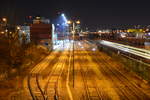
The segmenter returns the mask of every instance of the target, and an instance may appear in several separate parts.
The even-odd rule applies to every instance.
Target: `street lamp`
[[[69,24],[73,23],[69,20],[69,21],[66,22]]]
[[[73,24],[72,23],[72,21],[68,20],[67,23],[69,25]],[[72,28],[70,26],[68,31],[71,32],[72,32]]]
[[[17,30],[20,30],[21,29],[18,25],[17,28]]]
[[[6,28],[5,32],[7,33],[8,31]]]
[[[75,33],[75,29],[76,25],[75,27],[76,24],[80,24],[80,23],[79,19],[78,21],[72,21],[69,20],[68,19],[67,24],[71,25],[72,23],[72,27],[73,39],[73,74],[72,72],[73,76],[73,89],[75,85],[75,74],[74,61],[74,39],[75,41],[74,37]]]
[[[68,22],[66,23],[71,25],[72,23],[72,31],[71,31],[74,35],[76,31],[75,30],[76,24],[80,25],[78,24],[82,23],[78,20],[76,21],[69,21],[71,20],[67,21]]]
[[[77,22],[76,20],[76,24],[80,24],[80,23],[79,19]]]
[[[2,18],[2,23],[4,24],[2,24],[5,28],[6,31],[7,29],[7,18]]]
[[[3,23],[4,22],[7,22],[7,19],[6,18],[2,18]]]

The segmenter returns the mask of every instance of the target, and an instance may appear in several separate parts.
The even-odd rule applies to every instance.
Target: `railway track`
[[[119,97],[122,97],[120,99],[130,100],[128,99],[129,97],[127,96],[130,96],[126,94],[128,94],[126,90],[126,88],[120,87],[119,86],[117,83],[114,82],[118,82],[118,80],[115,75],[114,77],[112,76],[110,76],[113,75],[112,71],[108,71],[108,69],[106,69],[102,67],[103,68],[99,68],[103,74],[104,76],[105,74],[105,78],[106,76],[109,80],[110,79],[117,89],[116,88],[117,92],[117,95],[118,93]],[[98,60],[94,59],[95,62],[97,62],[99,66],[102,66],[102,62],[101,64]],[[103,66],[105,65],[104,63]],[[110,75],[108,74],[112,74]],[[120,80],[119,79],[119,81],[120,81]],[[124,90],[124,91],[123,92],[123,90]]]
[[[38,77],[38,75],[35,75],[35,77],[31,76],[33,77],[31,78],[30,74],[28,77],[28,88],[32,98],[32,100],[45,100],[45,97],[43,92],[39,84]],[[32,86],[31,84],[32,81]],[[33,84],[34,82],[34,86]]]
[[[92,96],[87,96],[88,98],[88,100],[111,100],[111,99],[105,91],[101,90],[101,89],[98,85],[97,78],[98,78],[94,71],[92,71],[94,70],[90,68],[94,66],[91,65],[89,66],[88,65],[84,65],[87,66],[87,67],[84,73],[86,74],[82,77],[87,79],[84,80],[88,80],[84,82],[85,86],[88,88],[85,90],[89,92],[85,93],[91,95],[91,93],[95,93],[94,94],[93,98]],[[88,53],[86,52],[84,53],[85,57],[81,59],[85,59],[88,61],[84,61],[83,64],[85,64],[85,62],[90,62],[87,57],[89,57]],[[92,86],[88,85],[87,82],[90,82]],[[87,98],[84,99],[87,100]],[[92,90],[94,91],[91,91]]]
[[[55,68],[51,69],[54,71],[51,72],[47,81],[47,83],[44,88],[44,93],[46,96],[46,100],[54,100],[54,98],[58,98],[61,99],[61,98],[58,93],[58,82],[62,74],[64,67],[65,62],[64,59],[60,59],[62,60],[58,62],[60,63],[55,64],[57,65],[53,67]]]
[[[100,55],[100,53],[96,53],[92,52],[94,53],[89,53],[89,57],[90,55],[95,63],[96,62],[99,66],[99,70],[103,72],[103,73],[107,78],[107,79],[111,80],[114,85],[115,85],[117,93],[118,93],[121,100],[123,99],[128,100],[150,100],[150,96],[145,93],[135,82],[127,77],[127,75],[115,67],[117,65],[113,66],[111,62],[105,60],[107,59],[103,57],[105,56]]]
[[[127,95],[127,92],[129,92],[125,90],[127,89],[123,87],[119,87],[118,83],[117,85],[116,82],[118,82],[118,77],[117,79],[115,75],[114,77],[111,75],[114,75],[114,73],[112,73],[113,71],[109,69],[109,70],[103,66],[107,66],[107,67],[109,66],[107,65],[108,63],[109,62],[106,63],[105,61],[103,62],[98,59],[99,57],[103,57],[102,56],[98,54],[97,56],[97,53],[91,52],[93,53],[87,53],[87,55],[92,57],[92,60],[98,64],[99,68],[99,69],[102,73],[107,79],[111,80],[111,82],[115,85],[117,93],[119,96],[121,100],[124,99],[122,100],[126,99],[124,100],[129,100],[129,95]],[[88,44],[90,44],[90,42],[86,41],[84,41]]]
[[[35,67],[34,70],[32,70],[30,74],[27,78],[27,83],[29,92],[31,96],[31,99],[34,100],[49,100],[45,97],[47,97],[44,93],[44,92],[40,85],[39,78],[41,76],[40,73],[41,75],[42,66],[38,67],[39,68],[38,71]],[[46,62],[49,63],[51,63],[52,66],[56,64],[58,59],[59,59],[59,58],[61,54],[60,52],[59,56],[58,54],[56,58],[55,56],[55,59],[51,61],[47,60]]]
[[[76,56],[77,56],[79,57],[78,61],[79,60],[78,64],[80,67],[80,71],[83,82],[84,88],[84,93],[81,97],[80,100],[104,100],[102,99],[102,95],[101,95],[102,93],[100,93],[97,83],[95,82],[95,78],[91,77],[94,76],[94,72],[89,69],[88,70],[88,65],[86,64],[85,66],[85,62],[87,61],[86,55],[83,54],[84,55],[79,55],[77,54],[82,54],[82,50],[80,52],[80,47],[78,46],[77,45],[75,49],[79,51],[76,51]],[[85,69],[84,71],[85,68],[82,67],[86,67],[86,71]],[[79,52],[81,53],[78,53]]]
[[[64,100],[64,98],[62,96],[60,91],[59,90],[59,83],[58,83],[61,77],[64,70],[64,68],[67,63],[67,59],[69,59],[70,51],[67,51],[67,55],[66,53],[61,56],[59,60],[59,62],[57,62],[54,66],[52,70],[49,74],[49,76],[46,83],[44,87],[44,94],[46,97],[46,99],[44,100]]]
[[[100,55],[95,54],[95,56],[93,58],[94,61],[98,63],[97,64],[101,67],[99,69],[104,73],[106,77],[110,79],[116,87],[118,89],[115,89],[119,92],[117,92],[119,95],[121,100],[123,99],[128,100],[148,100],[150,99],[149,96],[144,93],[135,83],[131,82],[133,80],[129,80],[124,74],[125,73],[123,73],[114,67],[112,67],[112,63],[111,65],[108,61],[106,63],[105,57],[104,59],[101,55],[102,60],[98,59]],[[121,86],[121,88],[119,84],[123,85]],[[91,56],[93,56],[92,54]]]
[[[83,99],[86,100],[102,100],[99,89],[97,86],[97,84],[93,82],[95,81],[93,77],[93,79],[89,78],[91,79],[87,79],[87,77],[84,71],[81,69],[81,71],[80,69],[83,80],[85,91],[86,93]]]

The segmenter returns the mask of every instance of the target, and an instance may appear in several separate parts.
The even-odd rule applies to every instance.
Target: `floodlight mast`
[[[68,21],[64,13],[62,13],[61,16],[62,22],[63,34],[63,49],[64,47],[64,40],[66,29],[66,28],[68,25],[67,21],[68,23]]]

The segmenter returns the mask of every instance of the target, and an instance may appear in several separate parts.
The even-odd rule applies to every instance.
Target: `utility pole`
[[[73,89],[75,85],[75,67],[74,63],[75,65],[74,58],[74,49],[75,37],[76,29],[75,31],[76,26],[74,25],[79,24],[80,24],[80,23],[79,19],[78,21],[73,22],[75,21],[68,21],[68,24],[72,24],[72,28],[73,40],[73,67],[72,71],[73,69],[72,75],[73,73]]]
[[[63,51],[64,49],[64,29],[63,31]]]
[[[74,35],[75,33],[73,31],[73,87],[74,89],[75,78],[75,74],[74,61]]]

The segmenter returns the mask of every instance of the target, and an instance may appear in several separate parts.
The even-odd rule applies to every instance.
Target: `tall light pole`
[[[74,83],[75,78],[75,74],[74,61],[74,33],[73,35],[73,87],[74,89],[74,84],[75,82]],[[73,23],[73,25],[74,25],[74,24]]]
[[[75,72],[74,59],[74,40],[75,42],[74,36],[76,32],[75,29],[76,25],[75,27],[76,24],[80,24],[80,21],[74,21],[76,22],[70,21],[66,22],[69,24],[72,24],[72,28],[73,38],[73,89],[75,85]]]
[[[72,25],[72,28],[71,33],[74,34],[76,33],[76,25],[79,25],[80,23],[80,21],[79,20],[75,21],[70,21],[70,19],[67,23],[70,25]]]
[[[64,13],[61,14],[62,19],[62,23],[63,31],[63,50],[64,48],[64,40],[66,29],[66,27],[68,23],[67,24],[67,19]]]
[[[2,26],[3,26],[7,36],[8,36],[7,32],[8,34],[7,23],[7,18],[3,17],[5,18],[2,18]]]

